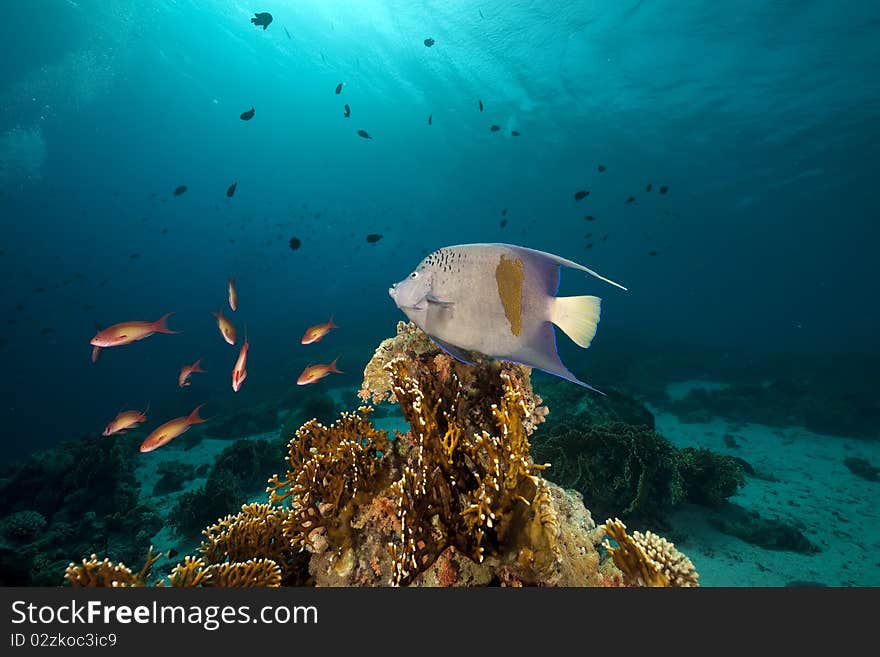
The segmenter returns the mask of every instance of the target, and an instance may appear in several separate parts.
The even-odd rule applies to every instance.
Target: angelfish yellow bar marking
[[[524,276],[523,271],[523,262],[519,259],[508,259],[502,254],[495,273],[498,291],[512,334],[516,336],[520,336],[522,329],[522,297]]]

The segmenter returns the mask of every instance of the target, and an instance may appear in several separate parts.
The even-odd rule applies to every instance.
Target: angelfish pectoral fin
[[[425,299],[429,303],[440,306],[445,307],[451,307],[455,305],[454,302],[443,301],[432,295],[427,295]]]
[[[596,332],[601,313],[601,300],[594,296],[574,296],[570,297],[557,297],[552,301],[550,321],[560,328],[577,344],[583,348],[588,348]]]

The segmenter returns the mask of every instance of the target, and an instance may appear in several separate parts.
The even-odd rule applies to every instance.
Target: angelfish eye
[[[415,271],[410,274],[410,278],[414,279],[418,277],[418,272]]]

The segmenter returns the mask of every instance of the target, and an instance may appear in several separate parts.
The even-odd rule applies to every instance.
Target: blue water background
[[[626,2],[298,0],[294,2],[36,0],[5,14],[0,26],[0,270],[2,423],[6,458],[102,427],[121,408],[151,404],[155,418],[174,417],[207,400],[206,416],[258,402],[262,396],[290,387],[304,365],[336,358],[346,374],[323,385],[355,385],[374,346],[403,318],[386,294],[389,284],[406,276],[426,252],[445,245],[481,241],[508,241],[570,257],[630,287],[626,293],[570,271],[561,292],[598,294],[606,300],[598,337],[585,355],[561,337],[562,358],[588,382],[592,356],[617,335],[760,353],[877,354],[878,173],[880,169],[880,3],[651,0]],[[238,351],[220,340],[210,311],[226,306],[226,277],[237,278],[241,305],[233,320],[250,335],[249,378],[238,396],[230,390],[229,373]],[[155,318],[170,311],[178,336],[159,335],[89,360],[94,325]],[[332,314],[341,328],[316,345],[300,346],[302,331]],[[201,356],[208,372],[183,391],[176,387],[177,369]],[[265,32],[248,23],[254,10],[275,15]],[[257,113],[251,122],[238,119],[252,105]],[[287,247],[292,235],[303,240],[298,252]],[[368,232],[384,235],[376,245],[365,242]],[[572,195],[581,188],[592,193],[580,203]],[[224,193],[233,180],[239,183],[234,199]]]

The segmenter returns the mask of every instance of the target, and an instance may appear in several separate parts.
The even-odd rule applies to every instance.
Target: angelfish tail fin
[[[557,297],[552,302],[550,321],[561,329],[577,344],[583,348],[588,348],[596,332],[601,313],[601,300],[597,296],[587,296]]]

